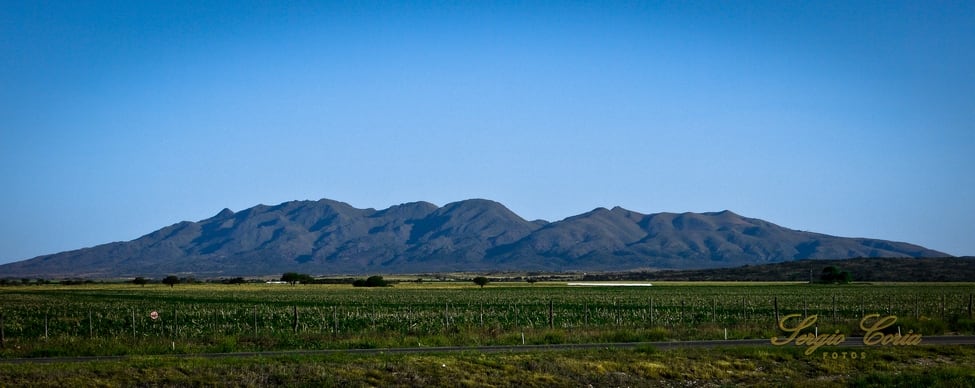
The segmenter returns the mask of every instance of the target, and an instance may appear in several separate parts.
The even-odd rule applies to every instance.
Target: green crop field
[[[975,334],[971,303],[975,283],[814,285],[797,283],[656,283],[651,287],[570,286],[565,283],[492,283],[482,289],[470,282],[401,283],[386,288],[355,288],[349,285],[213,284],[139,286],[126,284],[0,286],[0,359],[18,358],[132,355],[134,364],[169,355],[257,351],[456,346],[630,342],[715,339],[767,339],[783,333],[776,328],[776,314],[818,315],[816,330],[826,333],[841,332],[853,336],[864,334],[858,325],[864,314],[896,315],[896,330],[926,335]],[[750,363],[779,359],[789,363],[804,362],[793,348],[770,348]],[[45,367],[3,365],[9,376],[21,378],[47,374]],[[620,366],[645,357],[640,352],[628,351],[598,361]],[[556,356],[590,364],[603,352],[560,352]],[[706,363],[708,355],[733,363],[732,359],[702,350],[681,362]],[[975,377],[970,367],[947,371],[950,379]],[[211,371],[229,361],[190,361]],[[593,379],[585,373],[557,385],[573,385]],[[442,355],[452,362],[473,362],[470,355]],[[973,358],[970,348],[956,351],[964,361]],[[292,361],[280,361],[282,370],[299,367]],[[907,359],[912,349],[889,350]],[[376,385],[412,384],[378,379]],[[346,371],[352,375],[376,373],[369,370]],[[415,358],[403,356],[394,360],[408,364]],[[491,356],[495,361],[516,356],[510,354]],[[14,379],[0,383],[18,385]]]
[[[469,282],[403,283],[384,288],[356,288],[346,285],[285,285],[281,284],[140,286],[122,284],[69,286],[53,285],[0,287],[0,311],[3,341],[0,357],[191,353],[276,350],[583,343],[710,339],[727,339],[766,338],[776,335],[775,314],[819,315],[818,330],[856,333],[861,316],[873,313],[897,316],[900,329],[924,334],[973,333],[970,304],[975,288],[972,284],[894,284],[834,286],[780,283],[661,283],[650,287],[568,286],[564,283],[494,283],[482,289]]]

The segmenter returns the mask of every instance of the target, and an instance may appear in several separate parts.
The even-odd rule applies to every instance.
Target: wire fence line
[[[380,298],[368,300],[300,304],[220,301],[176,301],[99,300],[89,301],[16,300],[0,301],[0,340],[11,338],[33,340],[57,337],[107,338],[205,338],[218,336],[283,335],[290,333],[315,333],[332,335],[385,334],[393,335],[434,334],[452,331],[489,329],[516,332],[528,329],[645,328],[681,328],[708,325],[724,326],[753,325],[774,328],[778,317],[788,314],[817,315],[823,324],[853,324],[868,314],[892,315],[915,321],[945,321],[972,320],[972,292],[940,292],[865,295],[861,293],[833,293],[815,296],[783,293],[658,294],[646,293],[640,295],[609,293],[580,296],[547,295],[514,299],[500,298],[438,298],[434,300],[384,300]]]

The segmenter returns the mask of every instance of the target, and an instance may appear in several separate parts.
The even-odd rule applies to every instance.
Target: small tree
[[[148,283],[148,279],[147,279],[143,277],[136,277],[136,278],[132,280],[132,283],[136,285],[140,285],[140,286],[144,287],[144,285]]]
[[[848,271],[841,271],[839,276],[836,280],[841,284],[849,284],[852,280],[852,276],[850,272]]]
[[[384,287],[388,286],[388,282],[384,280],[382,276],[374,275],[375,276],[370,276],[366,281],[367,286],[372,287]]]
[[[824,268],[820,276],[820,282],[827,284],[848,284],[852,279],[851,274],[847,271],[840,271],[837,267],[833,266],[829,266]]]
[[[288,272],[283,274],[280,280],[290,283],[292,285],[299,283],[312,283],[314,279],[310,275],[293,272]]]
[[[282,281],[290,283],[291,285],[295,285],[299,280],[300,274],[299,274],[295,272],[286,272],[288,273],[284,273],[280,279]]]
[[[373,275],[364,280],[362,279],[355,280],[353,284],[354,287],[385,287],[390,284],[381,277],[383,276]]]
[[[180,279],[176,276],[172,275],[169,275],[162,280],[162,283],[168,285],[172,288],[176,284],[180,283]]]
[[[478,276],[478,277],[473,278],[473,282],[478,285],[482,288],[489,283],[489,282],[488,278],[482,276]]]

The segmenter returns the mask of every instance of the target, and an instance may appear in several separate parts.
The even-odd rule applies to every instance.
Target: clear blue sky
[[[234,210],[291,200],[330,198],[373,209],[422,199],[439,205],[472,197],[498,200],[525,218],[554,221],[601,206],[620,206],[643,213],[730,210],[792,228],[845,236],[908,241],[957,255],[975,255],[975,2],[818,1],[668,2],[390,2],[0,1],[0,263],[136,237],[180,221],[205,219],[227,207]]]

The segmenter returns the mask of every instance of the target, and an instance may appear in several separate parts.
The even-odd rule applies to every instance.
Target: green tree
[[[176,276],[172,275],[169,275],[162,280],[162,283],[168,285],[172,288],[175,284],[179,284],[180,283],[180,279]]]
[[[848,271],[841,271],[840,275],[837,280],[841,284],[848,284],[853,281],[852,280],[852,274]]]
[[[852,279],[851,274],[847,271],[842,271],[834,266],[829,266],[824,268],[820,276],[820,283],[829,284],[848,284]]]
[[[489,283],[489,279],[485,277],[481,276],[480,276],[473,278],[473,282],[478,285],[482,288]]]
[[[371,276],[366,280],[367,286],[372,287],[384,287],[388,286],[388,282],[384,280],[382,276],[374,275],[376,276]]]
[[[298,282],[299,276],[301,274],[299,274],[295,272],[286,272],[281,276],[280,280],[286,282],[291,283],[289,284],[294,285]]]
[[[133,284],[143,286],[148,283],[148,279],[147,279],[143,277],[136,277],[136,278],[132,280],[132,282]]]
[[[388,281],[385,281],[382,276],[375,275],[369,277],[366,279],[359,279],[353,282],[353,287],[385,287],[389,285]]]
[[[280,280],[290,283],[292,285],[299,283],[307,284],[308,283],[312,283],[313,279],[310,275],[293,272],[288,272],[283,274]]]

